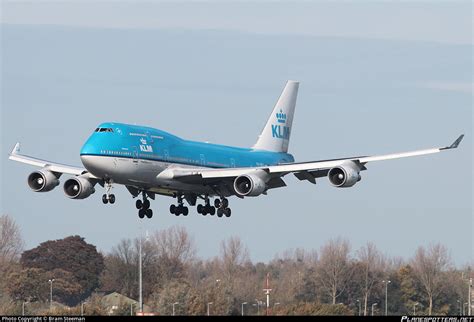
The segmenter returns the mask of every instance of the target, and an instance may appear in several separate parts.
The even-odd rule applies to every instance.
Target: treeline
[[[386,312],[390,315],[457,315],[467,311],[468,281],[472,276],[469,267],[456,268],[452,265],[447,249],[438,243],[419,248],[409,260],[385,257],[373,242],[353,251],[348,240],[340,238],[332,239],[317,250],[287,250],[268,263],[251,263],[247,248],[237,236],[221,242],[220,255],[206,260],[196,257],[196,245],[191,235],[181,226],[155,232],[145,239],[124,239],[107,254],[101,254],[80,236],[71,236],[60,240],[44,242],[34,249],[24,251],[19,229],[10,217],[3,215],[0,219],[0,314],[21,314],[22,303],[27,301],[30,310],[37,307],[35,314],[48,314],[47,303],[51,294],[50,283],[54,283],[53,301],[72,307],[68,312],[78,315],[82,302],[87,301],[86,314],[106,314],[105,308],[101,306],[100,297],[114,291],[137,300],[139,288],[138,282],[139,249],[142,249],[143,295],[144,303],[151,311],[170,316],[175,302],[175,313],[182,315],[206,315],[208,308],[211,315],[240,315],[243,307],[245,315],[265,314],[266,305],[264,292],[266,277],[270,277],[271,297],[270,314],[287,315],[380,315]],[[115,314],[130,314],[130,308],[125,306],[115,310]]]

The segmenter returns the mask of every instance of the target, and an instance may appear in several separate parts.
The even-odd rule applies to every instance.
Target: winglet
[[[453,142],[449,148],[452,149],[457,148],[461,142],[464,136],[464,134],[461,135],[457,138],[459,139],[455,139],[457,140]]]
[[[19,153],[20,151],[20,144],[21,143],[17,142],[14,147],[11,153],[11,155],[15,155]]]
[[[464,136],[464,134],[461,135],[449,146],[442,149],[442,150],[445,149],[454,149],[458,147],[462,140]]]

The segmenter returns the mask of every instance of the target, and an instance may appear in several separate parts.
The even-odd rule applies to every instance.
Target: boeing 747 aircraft
[[[326,177],[333,186],[341,188],[351,187],[361,180],[361,171],[366,170],[366,165],[371,162],[430,154],[457,148],[463,138],[463,134],[449,146],[378,156],[361,156],[319,161],[296,162],[288,150],[299,84],[297,81],[288,81],[255,145],[250,148],[240,148],[185,140],[164,131],[148,127],[116,123],[104,123],[98,126],[81,149],[80,156],[84,168],[65,165],[20,154],[20,146],[18,142],[10,154],[9,159],[42,168],[28,175],[28,185],[34,192],[45,192],[50,191],[60,184],[59,178],[64,174],[73,176],[64,182],[63,189],[66,196],[72,199],[85,199],[94,193],[97,183],[105,189],[102,199],[104,204],[115,202],[115,195],[110,192],[114,184],[124,185],[134,198],[139,197],[136,202],[139,218],[151,218],[153,214],[149,199],[155,199],[156,194],[177,198],[177,204],[172,204],[169,209],[172,214],[188,216],[189,211],[184,202],[194,207],[201,200],[197,207],[197,212],[203,215],[232,216],[227,197],[234,196],[241,198],[265,195],[269,190],[286,186],[283,177],[292,173],[299,179],[315,184],[316,179]]]

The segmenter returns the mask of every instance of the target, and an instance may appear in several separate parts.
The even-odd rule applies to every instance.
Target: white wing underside
[[[94,178],[98,179],[87,171],[86,169],[59,163],[49,161],[45,160],[20,154],[20,145],[21,144],[17,143],[11,153],[8,159],[15,161],[27,164],[38,167],[45,168],[53,172],[58,173],[74,175],[82,175],[87,174],[90,178]]]
[[[316,161],[284,164],[272,166],[266,166],[250,168],[247,167],[243,168],[210,169],[209,168],[195,169],[177,168],[171,171],[174,179],[182,181],[190,182],[202,180],[203,181],[224,178],[233,178],[250,172],[256,170],[263,170],[275,177],[281,177],[292,172],[301,180],[306,179],[314,183],[314,178],[326,176],[328,170],[334,167],[339,166],[346,162],[351,161],[360,164],[362,170],[365,170],[365,164],[376,161],[380,161],[411,157],[432,154],[451,149],[457,148],[463,137],[462,134],[454,143],[449,146],[420,150],[375,156],[366,156]]]

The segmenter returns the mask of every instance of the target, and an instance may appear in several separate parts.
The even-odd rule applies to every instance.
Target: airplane
[[[102,199],[104,204],[115,204],[115,195],[110,192],[114,184],[124,185],[136,200],[139,218],[152,218],[153,214],[149,199],[155,200],[156,195],[170,196],[177,199],[177,204],[172,204],[169,210],[171,214],[187,216],[190,211],[184,202],[192,206],[197,206],[197,213],[204,215],[231,216],[231,209],[227,198],[231,196],[242,198],[266,195],[269,190],[286,186],[283,177],[291,173],[300,180],[316,184],[316,179],[326,177],[334,187],[343,188],[351,187],[361,180],[360,172],[366,170],[366,165],[371,162],[431,154],[457,148],[465,135],[461,135],[449,146],[385,155],[348,157],[337,159],[297,162],[288,150],[299,85],[299,81],[288,81],[281,94],[256,143],[250,148],[240,148],[186,140],[161,130],[148,127],[109,122],[100,124],[84,144],[80,152],[80,156],[83,167],[77,167],[48,161],[20,154],[20,143],[16,144],[8,159],[42,168],[31,173],[27,180],[29,187],[36,192],[44,192],[51,191],[60,184],[59,178],[64,174],[74,176],[64,181],[63,188],[65,195],[72,199],[84,199],[94,194],[97,183],[105,189]],[[213,205],[210,198],[214,198]]]

